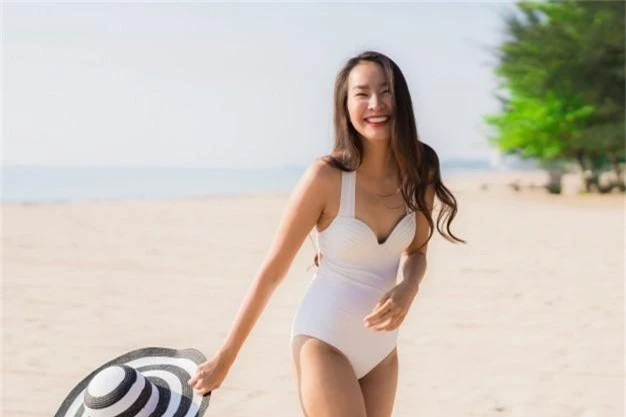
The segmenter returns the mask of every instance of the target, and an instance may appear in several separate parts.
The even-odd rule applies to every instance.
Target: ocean
[[[54,167],[32,166],[2,166],[1,179],[1,202],[7,203],[65,202],[110,200],[182,198],[210,196],[221,196],[271,192],[289,192],[293,188],[307,167],[293,166],[274,168],[234,169],[143,167]],[[470,172],[490,171],[488,161],[456,161],[449,163],[442,163],[442,174],[444,178],[451,178]]]

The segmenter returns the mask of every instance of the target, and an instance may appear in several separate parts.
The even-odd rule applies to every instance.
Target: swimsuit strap
[[[341,184],[339,209],[337,216],[354,217],[355,197],[355,171],[349,172],[341,171]],[[321,263],[321,249],[319,243],[319,232],[317,232],[315,241],[316,251],[318,255],[318,259]]]
[[[355,183],[356,171],[348,172],[342,171],[341,176],[341,190],[340,203],[339,214],[348,217],[354,217],[355,213]]]
[[[356,182],[356,171],[348,172],[342,171],[341,180],[341,190],[339,214],[348,217],[355,217]],[[409,214],[411,211],[409,207],[405,202],[405,213]]]

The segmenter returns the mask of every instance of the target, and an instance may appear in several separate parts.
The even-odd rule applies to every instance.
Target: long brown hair
[[[449,189],[444,186],[441,177],[439,159],[433,148],[419,140],[416,125],[410,93],[405,79],[400,69],[392,59],[378,52],[366,51],[348,60],[336,77],[334,88],[334,120],[335,142],[333,150],[330,155],[326,155],[323,160],[330,165],[343,171],[354,171],[360,166],[363,153],[362,139],[350,122],[347,107],[348,77],[353,68],[363,61],[378,63],[384,71],[394,100],[394,116],[391,120],[391,128],[390,149],[396,164],[401,193],[408,207],[413,211],[421,211],[428,221],[430,229],[429,236],[424,245],[431,239],[436,225],[426,204],[425,195],[427,187],[432,184],[436,195],[441,204],[436,224],[437,231],[445,238],[453,243],[465,241],[455,236],[450,229],[450,225],[457,213],[457,202]],[[318,253],[313,261],[319,266]]]

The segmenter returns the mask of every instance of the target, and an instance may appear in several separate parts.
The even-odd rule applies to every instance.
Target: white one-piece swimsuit
[[[377,331],[364,325],[363,318],[372,312],[376,304],[385,293],[395,286],[401,254],[410,244],[414,236],[416,226],[415,215],[407,209],[407,214],[398,223],[384,242],[379,243],[376,235],[367,224],[355,218],[355,172],[342,172],[340,206],[339,213],[327,228],[317,234],[318,250],[322,255],[319,267],[309,285],[292,322],[291,339],[300,334],[314,337],[329,344],[339,350],[347,357],[359,379],[365,376],[396,347],[399,331]]]

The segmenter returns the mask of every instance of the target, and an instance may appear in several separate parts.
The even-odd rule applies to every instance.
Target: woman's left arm
[[[416,229],[414,237],[411,243],[404,252],[401,261],[401,272],[403,280],[408,282],[418,287],[424,276],[426,269],[427,262],[426,257],[428,245],[428,239],[430,232],[430,226],[426,217],[420,210],[415,211],[416,221]],[[432,216],[432,212],[434,204],[434,187],[432,184],[426,189],[425,200],[429,216]]]
[[[422,251],[417,251],[409,255],[403,257],[401,264],[401,275],[402,279],[401,282],[405,282],[407,285],[412,286],[417,290],[425,274],[427,267],[427,261],[426,250]]]

